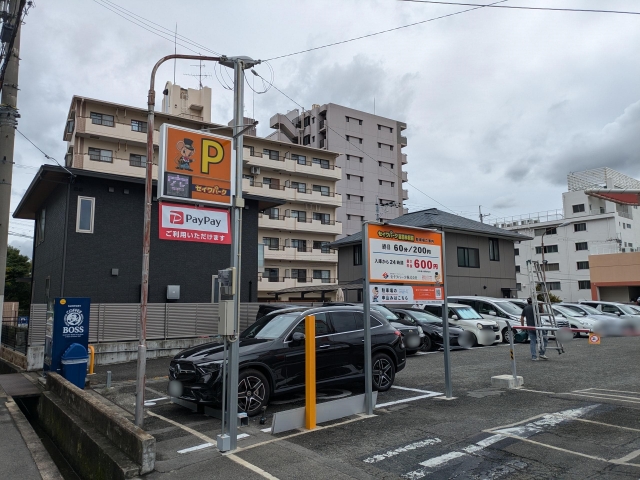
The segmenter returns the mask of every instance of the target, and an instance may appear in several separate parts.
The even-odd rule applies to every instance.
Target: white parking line
[[[378,404],[373,408],[381,408],[393,405],[414,401],[422,399],[429,398],[442,395],[442,393],[432,392],[432,393],[424,395],[417,396],[395,401],[388,402],[380,404]]]
[[[566,393],[560,393],[556,395],[561,395],[578,396],[585,397],[597,400],[606,400],[623,402],[636,404],[640,404],[640,399],[627,400],[620,398],[615,398],[599,395],[601,394],[585,394],[568,392]]]
[[[182,454],[203,449],[210,447],[214,446],[213,445],[212,443],[206,443],[195,446],[177,451],[177,453]]]
[[[436,444],[442,441],[438,438],[429,438],[424,440],[412,443],[405,446],[390,450],[382,454],[374,455],[363,460],[363,462],[368,463],[376,463],[400,454],[401,453]]]
[[[250,437],[250,435],[245,433],[241,433],[243,434],[237,434],[237,438],[238,440]]]
[[[393,385],[391,388],[402,390],[411,391],[421,393],[429,394],[433,393],[437,393],[438,392],[429,391],[420,389],[405,387]],[[443,395],[439,392],[438,395]]]

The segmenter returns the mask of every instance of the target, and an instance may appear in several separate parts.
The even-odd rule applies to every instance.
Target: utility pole
[[[380,222],[379,207],[380,202],[378,197],[376,197],[376,222]]]
[[[5,25],[13,24],[15,31],[15,36],[8,44],[6,54],[6,68],[1,86],[2,90],[0,110],[0,315],[2,315],[4,300],[5,278],[8,243],[8,236],[14,155],[15,130],[19,116],[17,108],[20,38],[21,17],[26,0],[15,0],[10,3],[6,13],[9,16],[4,19]]]
[[[489,216],[492,214],[483,214],[481,210],[481,205],[479,205],[479,218],[481,223],[484,223],[484,218]]]

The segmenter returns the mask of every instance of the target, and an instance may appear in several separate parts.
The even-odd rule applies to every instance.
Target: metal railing
[[[259,213],[259,218],[265,217],[271,220],[278,220],[283,221],[287,218],[296,218],[297,222],[304,223],[320,222],[323,225],[333,225],[341,223],[340,221],[332,220],[316,219],[305,217],[294,217],[290,215],[272,215],[261,213]]]
[[[2,323],[1,343],[3,347],[22,353],[26,355],[28,345],[29,333],[29,329],[28,325],[20,325],[16,318],[10,317],[8,318],[3,318]]]
[[[507,228],[519,226],[527,226],[546,222],[564,220],[564,215],[563,210],[559,209],[525,214],[514,216],[498,218],[492,221],[493,226],[503,228]]]

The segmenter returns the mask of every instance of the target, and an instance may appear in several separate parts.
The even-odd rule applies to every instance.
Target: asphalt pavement
[[[144,428],[157,438],[156,470],[148,478],[250,478],[374,478],[539,479],[640,478],[640,337],[602,339],[602,345],[589,345],[586,338],[566,342],[564,354],[548,351],[549,361],[529,361],[529,345],[516,345],[517,370],[524,378],[524,388],[507,390],[491,388],[491,376],[512,373],[508,345],[452,351],[453,400],[443,399],[444,375],[442,351],[408,358],[407,367],[397,375],[393,390],[380,394],[373,417],[354,416],[324,424],[314,431],[303,430],[273,435],[263,430],[270,426],[273,412],[303,406],[303,395],[289,395],[268,408],[266,425],[261,425],[255,416],[248,427],[242,427],[237,452],[222,456],[215,447],[215,439],[220,430],[220,421],[171,403],[166,394],[169,359],[155,359],[147,362],[147,415]],[[130,413],[134,412],[135,362],[99,367],[91,382],[97,392]],[[362,392],[362,385],[346,385],[319,391],[319,401]],[[113,389],[103,387],[107,369],[112,371]]]

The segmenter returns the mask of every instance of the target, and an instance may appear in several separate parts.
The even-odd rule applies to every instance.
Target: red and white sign
[[[200,208],[193,206],[161,203],[159,210],[159,231],[160,239],[182,241],[219,244],[231,244],[230,223],[229,210],[206,208]]]
[[[443,299],[443,288],[432,286],[400,286],[392,284],[386,285],[382,284],[369,285],[371,304],[402,304],[425,303],[433,302],[442,303]]]

